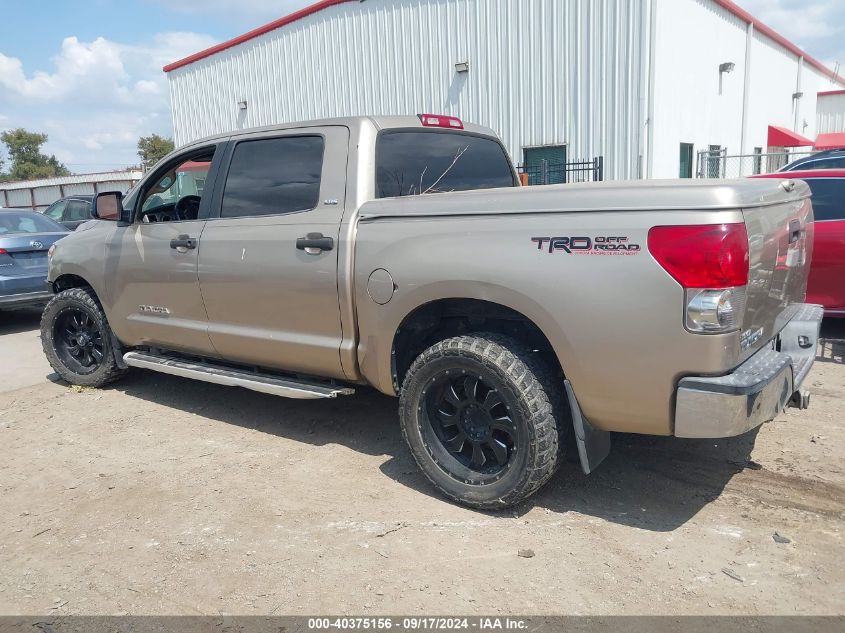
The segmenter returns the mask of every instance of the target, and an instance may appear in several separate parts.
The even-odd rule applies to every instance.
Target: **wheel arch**
[[[564,367],[557,349],[549,335],[537,321],[514,307],[497,301],[472,297],[450,297],[435,299],[418,305],[408,312],[393,333],[390,350],[390,370],[394,390],[398,392],[413,360],[423,351],[439,341],[458,335],[481,332],[492,332],[506,335],[528,345],[563,379],[565,375]]]
[[[87,288],[96,296],[98,296],[92,285],[84,278],[82,276],[70,273],[60,274],[55,280],[50,283],[54,293],[58,293],[71,288]]]

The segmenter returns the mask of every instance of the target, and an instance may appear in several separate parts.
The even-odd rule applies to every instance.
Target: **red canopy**
[[[794,147],[813,146],[813,141],[786,128],[772,125],[768,126],[768,139],[767,143],[768,147]]]
[[[845,148],[845,132],[841,132],[837,133],[829,133],[819,134],[814,145],[814,149],[821,150],[827,150],[832,149]]]

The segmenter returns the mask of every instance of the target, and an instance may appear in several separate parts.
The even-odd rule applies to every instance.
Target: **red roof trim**
[[[356,0],[321,0],[294,13],[259,27],[239,36],[174,62],[163,67],[163,72],[169,72],[250,40],[287,25],[330,7]],[[754,28],[785,48],[797,56],[804,57],[805,62],[813,66],[824,75],[845,86],[845,79],[838,76],[820,62],[807,54],[794,44],[760,21],[730,0],[712,0],[717,4],[748,23],[753,24]]]
[[[713,0],[714,2],[743,20],[748,24],[752,24],[756,30],[765,35],[797,56],[803,57],[805,62],[813,66],[824,75],[845,86],[845,78],[840,77],[820,62],[772,29],[730,0]]]
[[[819,97],[828,96],[841,95],[845,95],[845,88],[844,90],[840,90],[822,91],[817,93],[818,98]]]
[[[244,34],[169,64],[163,67],[163,72],[169,72],[250,40],[299,20],[330,7],[355,0],[322,0],[291,14],[252,30]]]

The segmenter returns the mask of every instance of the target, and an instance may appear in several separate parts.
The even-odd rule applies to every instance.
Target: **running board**
[[[290,378],[284,378],[238,370],[217,365],[193,362],[134,351],[123,354],[123,359],[127,366],[148,369],[162,373],[184,377],[225,386],[236,386],[263,393],[297,399],[335,398],[339,395],[350,395],[354,393],[354,388],[337,386],[324,383],[312,383]]]

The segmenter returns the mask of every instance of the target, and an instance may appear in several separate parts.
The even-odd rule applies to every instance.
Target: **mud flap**
[[[118,369],[124,370],[129,368],[128,367],[123,358],[124,351],[122,345],[113,332],[110,335],[115,363]]]
[[[595,470],[609,454],[610,448],[610,433],[593,427],[583,416],[574,394],[570,381],[565,379],[564,383],[571,412],[580,461],[584,473],[589,474]]]

